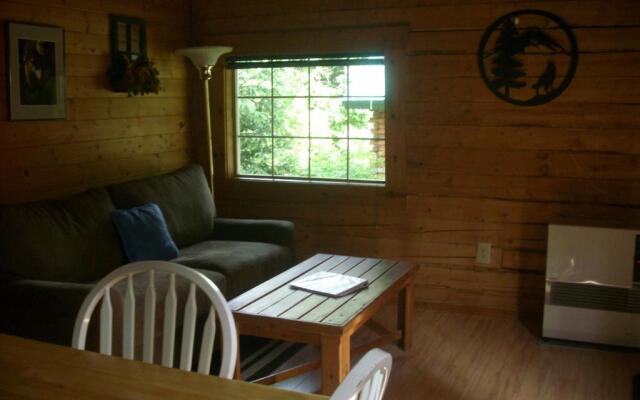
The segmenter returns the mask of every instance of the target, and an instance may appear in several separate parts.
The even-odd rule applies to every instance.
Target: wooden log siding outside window
[[[379,184],[385,182],[385,96],[384,79],[371,81],[369,85],[381,87],[380,93],[367,92],[367,86],[359,85],[361,91],[354,90],[354,74],[360,74],[362,80],[364,74],[350,67],[369,65],[382,66],[384,71],[385,58],[381,53],[369,54],[360,54],[308,56],[248,57],[228,57],[225,65],[231,74],[227,82],[233,89],[231,95],[227,94],[227,104],[232,109],[231,122],[227,124],[227,138],[233,145],[226,154],[233,154],[233,161],[227,164],[233,171],[226,176],[255,179],[342,182]],[[331,101],[336,99],[346,113],[344,132],[338,135],[326,132],[314,131],[318,126],[312,115],[315,101]],[[276,101],[290,99],[306,102],[307,119],[305,128],[298,131],[282,134],[276,125]],[[242,128],[241,101],[254,103],[265,102],[270,118],[270,132],[248,132]],[[345,67],[344,82],[339,86],[344,88],[343,92],[330,94],[314,92],[313,67]],[[275,144],[288,140],[306,144],[307,160],[301,162],[302,166],[295,174],[278,167],[279,150]],[[274,69],[294,67],[307,70],[306,93],[278,93]],[[313,153],[330,157],[327,150],[316,147],[321,141],[327,143],[331,140],[337,149],[339,143],[346,154],[343,175],[335,175],[313,168],[321,163],[315,162]],[[242,144],[252,140],[260,141],[271,158],[269,167],[260,171],[251,171],[242,167]],[[257,71],[270,69],[267,89],[258,93],[252,93],[250,88],[240,86],[238,73],[250,69]],[[364,110],[370,112],[364,119],[366,134],[358,134],[354,129],[355,112]],[[340,115],[337,111],[334,116],[339,119]],[[356,154],[357,145],[362,149]]]

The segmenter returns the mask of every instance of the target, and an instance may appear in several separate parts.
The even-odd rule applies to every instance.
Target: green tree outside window
[[[237,69],[236,73],[237,97],[236,101],[238,164],[238,175],[272,177],[341,180],[385,181],[384,125],[384,93],[375,93],[375,97],[366,94],[368,73],[376,85],[384,87],[384,67],[368,68],[337,65],[325,66]],[[349,75],[359,73],[360,82]]]

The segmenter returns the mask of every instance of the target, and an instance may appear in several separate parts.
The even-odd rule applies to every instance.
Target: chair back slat
[[[173,367],[173,362],[175,339],[176,316],[177,304],[177,299],[175,287],[175,274],[171,274],[169,280],[169,287],[165,299],[163,335],[162,361],[162,365],[166,367]]]
[[[153,363],[154,350],[155,328],[156,295],[155,282],[155,274],[154,270],[150,270],[149,273],[147,287],[145,291],[145,297],[144,302],[145,306],[144,325],[143,352],[143,361],[149,363]]]
[[[372,349],[360,360],[338,387],[329,400],[381,400],[384,394],[388,380],[392,362],[391,355],[379,349]]]
[[[123,308],[123,339],[122,346],[123,358],[128,359],[134,359],[135,320],[135,295],[133,287],[133,274],[129,273],[127,280]]]
[[[180,369],[190,371],[192,365],[196,318],[197,310],[195,290],[195,283],[190,283],[189,292],[185,306],[184,315],[182,339],[180,358]]]
[[[213,349],[216,331],[216,316],[214,307],[210,307],[210,311],[204,326],[203,331],[197,372],[201,374],[209,374],[210,372]]]
[[[102,298],[102,302],[100,312],[100,346],[99,350],[101,354],[112,355],[112,322],[113,312],[111,303],[110,288],[111,287],[107,286],[104,289],[104,294]]]
[[[129,264],[119,268],[102,279],[92,290],[83,303],[77,316],[72,339],[72,347],[84,350],[88,328],[94,310],[101,302],[99,320],[100,326],[99,349],[102,354],[112,355],[113,321],[113,310],[111,289],[120,283],[124,283],[124,294],[122,304],[122,352],[124,358],[136,359],[136,331],[142,335],[142,361],[153,363],[155,350],[156,301],[158,296],[164,297],[161,364],[167,367],[173,367],[176,338],[178,296],[176,277],[187,281],[188,292],[185,300],[182,324],[182,334],[179,367],[184,370],[191,371],[194,364],[194,349],[198,316],[198,303],[200,294],[204,294],[211,304],[205,308],[201,308],[201,316],[206,318],[202,332],[202,338],[197,361],[197,371],[203,374],[210,374],[216,339],[217,330],[221,335],[221,358],[219,376],[232,379],[236,367],[238,339],[233,316],[224,297],[212,281],[200,272],[181,265],[162,261],[144,261]],[[135,282],[138,275],[148,277],[144,295],[144,324],[142,328],[136,329],[137,312]],[[162,288],[167,287],[166,294],[157,292],[156,282],[159,278],[156,273],[162,273]],[[168,276],[168,286],[164,283]]]
[[[365,384],[360,395],[359,399],[366,400],[377,400],[381,399],[382,395],[380,388],[384,381],[385,375],[383,370],[377,370],[373,375]]]

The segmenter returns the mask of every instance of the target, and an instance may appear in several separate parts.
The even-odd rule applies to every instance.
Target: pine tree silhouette
[[[524,47],[513,19],[509,18],[503,23],[500,29],[500,33],[497,39],[492,60],[493,67],[491,71],[495,78],[490,82],[496,90],[504,87],[505,96],[510,98],[510,88],[521,88],[526,86],[526,82],[520,79],[526,75],[522,68],[524,64],[518,60],[516,56],[524,51]]]

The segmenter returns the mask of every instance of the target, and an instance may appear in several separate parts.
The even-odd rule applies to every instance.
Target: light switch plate
[[[477,244],[476,259],[476,263],[483,264],[491,264],[491,250],[492,246],[491,243],[483,242],[478,242]]]

